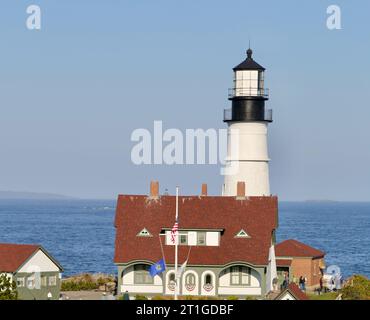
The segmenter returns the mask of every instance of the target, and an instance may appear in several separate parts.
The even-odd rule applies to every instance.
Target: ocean
[[[64,267],[64,276],[87,272],[93,273],[100,272],[112,274],[116,274],[116,268],[113,262],[115,229],[114,227],[115,201],[110,200],[0,200],[0,242],[40,244],[52,254]],[[355,274],[364,274],[370,278],[370,203],[320,202],[279,202],[279,226],[277,234],[278,241],[293,238],[313,246],[326,252],[326,259],[327,265],[337,264],[345,277]]]

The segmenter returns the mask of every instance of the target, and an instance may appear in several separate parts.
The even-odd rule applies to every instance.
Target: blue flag
[[[153,277],[158,274],[162,273],[166,268],[165,263],[163,259],[162,259],[150,267],[149,272],[152,277]]]

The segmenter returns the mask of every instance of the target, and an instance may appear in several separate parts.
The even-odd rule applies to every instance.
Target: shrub
[[[89,274],[85,274],[77,275],[69,278],[62,281],[61,290],[64,291],[75,291],[90,290],[94,290],[99,289],[99,287],[104,285],[110,282],[114,282],[114,277],[107,275],[102,274],[94,275]]]
[[[2,274],[1,276],[0,274],[0,300],[17,300],[18,298],[18,294],[16,289],[16,285],[15,281],[11,281],[11,280],[6,274]]]
[[[64,291],[77,291],[90,290],[94,290],[98,288],[98,287],[97,283],[91,282],[89,282],[81,280],[82,281],[63,281],[61,286],[61,290]]]
[[[148,300],[148,298],[146,296],[142,295],[136,295],[135,298],[135,300]]]
[[[170,299],[164,296],[158,295],[155,296],[154,297],[153,295],[152,300],[168,300]]]
[[[360,275],[354,275],[348,282],[342,290],[342,299],[345,300],[370,300],[370,281],[367,277]]]

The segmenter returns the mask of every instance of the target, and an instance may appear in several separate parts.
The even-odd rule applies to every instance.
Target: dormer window
[[[244,229],[241,229],[235,236],[235,238],[250,238],[250,237]]]
[[[151,233],[145,228],[141,230],[137,235],[139,237],[152,237]]]

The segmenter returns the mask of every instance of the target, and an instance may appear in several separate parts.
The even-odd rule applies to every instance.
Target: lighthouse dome
[[[246,52],[247,54],[247,58],[242,62],[240,64],[233,68],[234,71],[241,70],[257,70],[264,71],[265,69],[265,68],[256,62],[252,57],[253,53],[252,49],[249,48]]]

